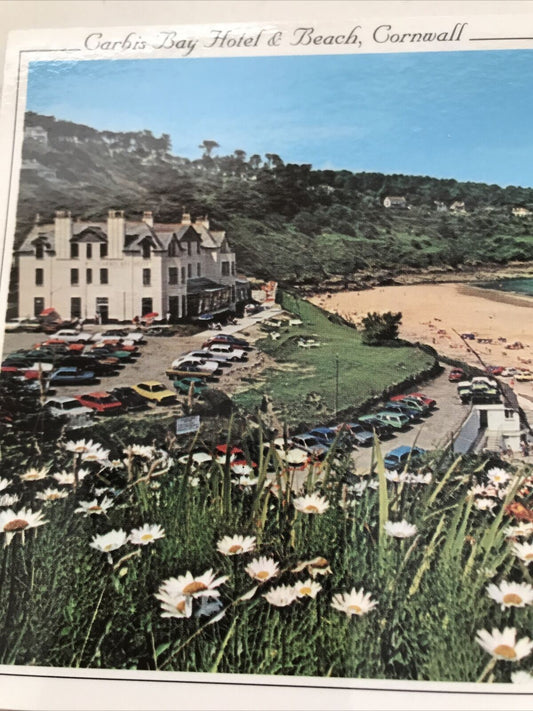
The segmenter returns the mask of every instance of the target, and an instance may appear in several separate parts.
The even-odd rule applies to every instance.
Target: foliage
[[[402,316],[402,312],[388,312],[380,314],[376,312],[372,312],[362,319],[362,341],[367,345],[380,345],[388,343],[397,339]]]

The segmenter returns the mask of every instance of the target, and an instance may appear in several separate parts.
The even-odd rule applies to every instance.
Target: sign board
[[[196,415],[197,416],[191,416],[179,418],[176,421],[176,434],[179,435],[198,431],[200,424],[200,416]]]

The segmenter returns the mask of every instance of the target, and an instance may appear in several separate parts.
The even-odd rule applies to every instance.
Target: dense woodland
[[[47,141],[29,137],[24,141],[17,230],[18,241],[31,226],[37,213],[47,222],[58,208],[70,209],[74,217],[102,218],[109,208],[124,209],[129,218],[151,208],[157,221],[179,220],[183,209],[195,216],[208,214],[213,226],[227,231],[243,273],[299,285],[336,276],[352,278],[359,273],[385,269],[397,273],[405,269],[447,265],[452,267],[533,260],[533,193],[533,188],[509,187],[427,177],[313,169],[311,165],[286,164],[278,154],[250,155],[242,148],[219,146],[216,140],[203,140],[196,161],[172,155],[169,135],[154,137],[149,130],[136,133],[112,133],[28,112],[26,127],[40,126],[47,131]],[[384,208],[383,201],[386,196],[404,196],[408,209]],[[514,216],[511,209],[522,206],[532,212],[524,216]],[[464,212],[456,212],[449,209],[454,202],[464,202]]]

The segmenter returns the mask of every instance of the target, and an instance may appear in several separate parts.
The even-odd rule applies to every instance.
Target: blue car
[[[426,453],[426,450],[417,447],[403,446],[399,446],[388,453],[384,458],[384,464],[387,470],[393,470],[402,471],[405,467],[408,461],[412,461],[414,465],[420,457]]]
[[[90,383],[94,382],[95,374],[93,371],[83,370],[76,367],[61,367],[51,373],[48,380],[50,385],[72,385]]]
[[[325,427],[317,427],[309,432],[308,434],[316,438],[319,443],[329,448],[335,443],[336,450],[341,451],[350,451],[353,447],[353,443],[345,433],[340,433],[333,428]]]

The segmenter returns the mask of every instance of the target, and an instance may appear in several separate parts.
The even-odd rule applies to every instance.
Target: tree
[[[246,156],[246,151],[245,151],[241,149],[237,149],[233,152],[235,157],[238,161],[242,162],[245,160]]]
[[[212,150],[219,147],[219,145],[216,141],[212,140],[206,139],[199,146],[200,149],[204,151],[203,157],[210,157]]]
[[[382,345],[390,341],[397,339],[402,316],[402,312],[387,312],[383,314],[372,312],[362,319],[363,332],[362,330],[362,341],[367,345]]]

